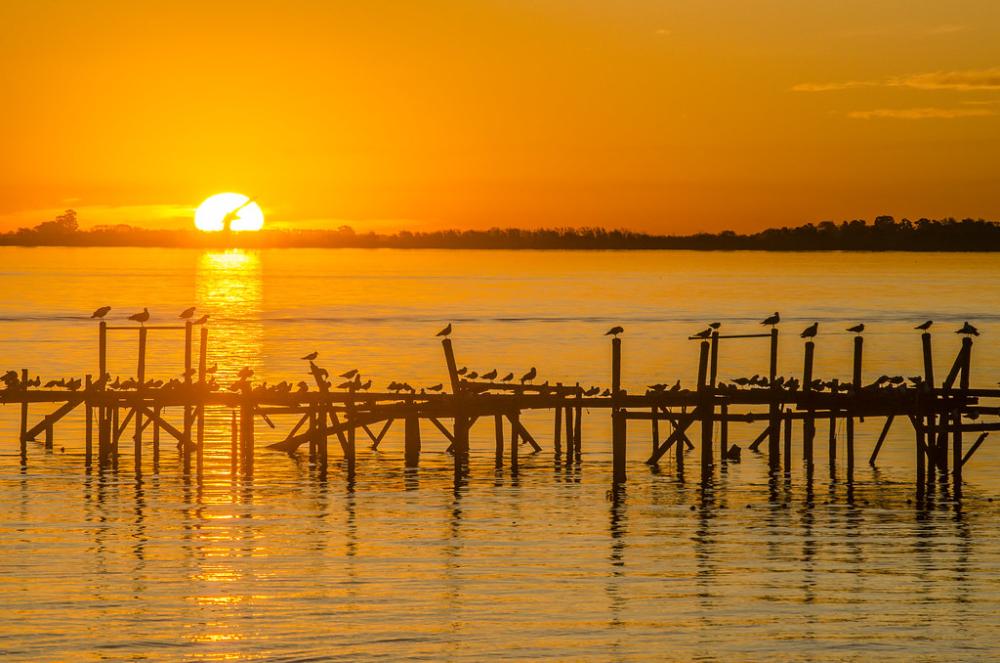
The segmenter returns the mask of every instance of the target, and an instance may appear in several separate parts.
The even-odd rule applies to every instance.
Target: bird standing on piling
[[[955,333],[964,335],[979,336],[980,334],[977,328],[972,325],[967,321],[965,321],[963,327],[956,331]]]
[[[619,334],[623,333],[624,330],[622,326],[615,326],[610,329],[603,335],[611,335],[616,338],[617,338]]]
[[[531,367],[529,371],[521,377],[520,382],[524,384],[533,380],[537,376],[537,372],[535,367]]]
[[[300,360],[313,361],[318,358],[318,352],[314,351],[300,358],[302,359]]]
[[[432,392],[438,392],[442,391],[443,387],[443,383],[439,383],[432,386],[427,387],[426,390]]]
[[[711,337],[713,331],[711,327],[708,328],[693,335],[692,334],[692,338],[701,339],[706,339]]]
[[[451,334],[452,330],[452,324],[450,323],[435,335],[438,337],[447,337]]]
[[[716,321],[709,324],[709,328],[713,330],[718,330],[721,326],[721,322]]]
[[[460,375],[464,375],[468,372],[468,368],[464,366],[456,370],[456,374]]]
[[[488,380],[492,381],[496,378],[498,373],[496,368],[489,372],[485,373],[481,376],[483,380]]]
[[[91,314],[91,319],[100,319],[104,318],[111,309],[111,306],[102,306],[94,311],[92,315]]]
[[[339,375],[339,377],[349,379],[353,378],[359,374],[358,369],[351,369]]]
[[[818,331],[818,322],[815,322],[800,333],[800,338],[813,338],[817,335]]]
[[[186,309],[180,313],[179,318],[187,320],[193,317],[196,307],[193,306]]]
[[[773,315],[766,318],[760,323],[763,326],[770,326],[772,327],[776,325],[780,322],[780,317],[779,312],[775,311]]]
[[[196,320],[192,321],[192,325],[203,325],[208,322],[209,316],[207,313]]]
[[[144,307],[143,311],[139,313],[129,316],[128,319],[134,321],[138,322],[142,325],[150,319],[150,314],[147,308]]]
[[[927,331],[933,324],[933,320],[928,320],[923,323],[913,328],[916,330]]]
[[[865,329],[865,325],[862,323],[849,328],[846,331],[857,334],[861,334]]]
[[[513,372],[509,372],[508,374],[503,377],[500,381],[503,382],[509,382],[513,380],[514,376]]]

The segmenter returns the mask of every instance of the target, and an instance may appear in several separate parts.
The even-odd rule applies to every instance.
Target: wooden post
[[[158,469],[160,454],[160,427],[156,421],[153,421],[153,427],[152,440],[153,462],[154,474]],[[157,420],[159,420],[161,416],[162,410],[161,406],[157,405],[153,407]]]
[[[197,407],[196,440],[197,465],[198,473],[201,474],[203,467],[204,443],[205,413],[205,406],[203,400]],[[201,389],[205,388],[207,373],[207,345],[208,329],[204,324],[200,327],[199,360],[198,366],[199,386]]]
[[[145,386],[146,349],[148,330],[144,327],[140,327],[139,332],[138,362],[137,371],[137,398],[141,402],[144,396]],[[141,475],[142,457],[142,444],[143,416],[140,408],[137,403],[135,411],[134,458],[135,473],[137,477]]]
[[[556,460],[560,460],[561,452],[562,406],[557,404],[554,411],[553,451]],[[497,438],[501,446],[503,438],[501,433]],[[498,453],[497,458],[502,458],[502,447]]]
[[[582,400],[582,390],[578,388],[576,395],[577,404],[575,408],[574,435],[573,442],[575,459],[580,460],[582,452],[582,416],[583,408],[581,404]]]
[[[503,414],[494,414],[495,432],[495,468],[499,469],[503,467],[504,438],[503,421]],[[556,425],[556,434],[558,437],[558,432],[560,421],[559,413],[557,408]],[[559,452],[557,451],[557,458]]]
[[[837,415],[836,411],[831,411],[829,418],[828,441],[828,459],[830,475],[831,479],[835,478],[837,450],[837,439],[836,435],[837,421]]]
[[[660,440],[659,429],[659,406],[654,406],[650,408],[651,420],[651,430],[652,454],[656,453],[659,447]]]
[[[849,483],[853,482],[854,456],[854,418],[848,414],[846,421],[846,466],[847,480]]]
[[[717,379],[718,365],[719,335],[718,330],[713,330],[711,337],[710,368],[708,383],[709,387],[714,387]]]
[[[805,345],[805,350],[802,387],[805,394],[809,397],[806,416],[803,420],[803,456],[807,469],[812,467],[813,461],[813,447],[815,427],[814,409],[811,402],[813,374],[814,352],[815,345],[813,341],[808,341]]]
[[[711,386],[707,382],[709,376],[708,369],[710,346],[709,341],[703,341],[700,345],[698,376],[699,405],[701,422],[701,462],[702,478],[711,475],[712,463],[714,416],[714,404]]]
[[[565,416],[566,450],[566,459],[568,463],[573,459],[574,435],[573,422],[574,424],[573,408],[567,404],[564,408]]]
[[[933,406],[925,417],[921,438],[924,444],[918,444],[918,465],[917,469],[918,481],[933,481],[937,462],[935,451],[937,446],[936,427],[936,417]],[[924,385],[928,392],[933,389],[935,384],[931,334],[925,331],[921,336],[924,371]],[[928,393],[928,397],[934,403],[938,399]],[[926,476],[923,475],[926,465]]]
[[[93,409],[90,400],[90,396],[93,383],[92,376],[89,374],[85,376],[85,391],[86,395],[84,403],[85,411],[85,467],[89,470],[92,464],[93,446]]]
[[[777,328],[772,327],[770,341],[769,374],[770,397],[769,402],[769,424],[768,441],[769,469],[773,472],[778,470],[780,466],[780,460],[779,445],[781,425],[781,415],[780,392],[775,384],[777,376],[778,341],[778,332]]]
[[[510,447],[510,464],[512,476],[516,476],[518,472],[518,452],[519,440],[518,436],[519,414],[519,410],[514,409],[509,416],[511,424]]]
[[[239,451],[238,446],[238,431],[237,414],[235,408],[231,412],[231,473],[235,478],[238,468],[238,455]]]
[[[25,400],[21,402],[20,411],[20,433],[19,437],[20,445],[20,451],[22,462],[26,458],[27,450],[27,437],[29,408],[25,392]],[[27,393],[29,377],[28,369],[22,369],[21,374],[21,388]]]
[[[409,468],[418,468],[421,449],[421,441],[419,423],[419,418],[416,414],[406,416],[404,423],[404,452],[405,466]]]
[[[728,462],[728,451],[729,447],[728,438],[728,402],[723,402],[720,406],[720,453],[719,457],[720,461],[720,467]]]
[[[113,468],[117,470],[119,459],[119,425],[120,409],[117,404],[112,407],[111,426],[110,449],[110,460]]]
[[[862,385],[862,366],[863,346],[864,338],[860,335],[855,335],[854,340],[853,365],[853,384],[856,392],[859,391]]]
[[[457,367],[451,339],[445,337],[442,341],[442,345],[444,352],[453,394],[458,394],[461,389],[460,377],[457,372]]]
[[[789,476],[791,472],[791,454],[793,425],[793,421],[790,409],[786,409],[784,419],[784,473]]]
[[[353,402],[347,402],[347,410],[344,421],[350,425],[347,431],[347,446],[345,452],[347,466],[347,479],[349,483],[353,483],[356,475],[356,434],[357,428],[355,424],[356,414]]]
[[[612,443],[613,460],[612,464],[613,484],[623,484],[627,481],[626,464],[627,443],[626,438],[627,432],[625,414],[619,405],[621,397],[621,339],[615,336],[612,340]]]
[[[955,498],[961,498],[962,488],[963,443],[961,427],[962,421],[960,408],[955,408],[953,418],[953,444],[952,471],[953,493]],[[966,336],[962,340],[962,365],[960,370],[959,385],[963,397],[965,397],[970,386],[971,354],[973,342],[971,337]]]

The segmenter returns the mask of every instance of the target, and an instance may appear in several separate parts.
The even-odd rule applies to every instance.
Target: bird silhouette
[[[465,375],[468,371],[467,367],[464,366],[460,368],[455,372],[459,375]]]
[[[359,372],[358,369],[351,369],[339,375],[339,377],[348,379],[353,378],[358,375]]]
[[[355,381],[355,386],[357,390],[366,391],[370,389],[372,385],[373,381],[370,379],[363,383],[360,383],[360,381]]]
[[[467,373],[465,377],[469,380],[473,380],[478,379],[479,375],[476,371],[472,371],[472,372]]]
[[[521,384],[532,381],[537,376],[537,372],[535,367],[531,367],[527,373],[522,376],[520,380]]]
[[[865,325],[862,323],[849,328],[845,331],[851,332],[856,334],[860,334],[865,330]]]
[[[142,312],[129,316],[128,319],[134,321],[138,322],[142,325],[143,324],[150,319],[150,314],[147,307]]]
[[[308,392],[309,386],[305,381],[301,381],[297,383],[297,393],[304,393]]]
[[[972,325],[967,321],[965,321],[963,327],[962,327],[954,333],[965,335],[979,336],[980,334],[976,327]]]
[[[709,338],[713,332],[712,328],[706,328],[706,329],[697,333],[692,335],[692,338],[705,339]]]
[[[447,337],[451,334],[452,330],[452,324],[450,323],[435,335],[438,337]]]
[[[189,319],[193,317],[196,307],[193,306],[186,309],[180,313],[179,318],[184,319]]]
[[[622,326],[615,326],[610,329],[603,335],[611,335],[616,338],[617,338],[619,334],[623,333],[624,330]]]
[[[510,372],[504,376],[500,381],[503,382],[509,382],[513,380],[514,376],[513,372]]]
[[[208,322],[209,316],[207,313],[196,320],[192,321],[192,325],[203,325]]]
[[[710,329],[717,330],[720,328],[722,323],[717,321],[718,322],[713,322],[709,324]]]
[[[337,386],[338,389],[349,389],[353,388],[355,384],[353,380],[346,380],[348,381],[342,383]]]
[[[491,381],[496,378],[498,373],[496,368],[482,375],[482,379]]]
[[[675,384],[670,388],[669,392],[675,392],[680,391],[681,387],[681,383],[679,379],[675,382]]]
[[[813,338],[817,335],[818,331],[818,322],[815,322],[800,333],[800,338]]]
[[[301,357],[301,360],[312,361],[313,361],[318,358],[319,353],[315,351]]]
[[[780,321],[780,314],[776,311],[773,315],[768,317],[763,320],[760,324],[764,326],[773,326],[777,325]]]
[[[207,368],[206,369],[206,373],[209,374],[214,374],[217,372],[218,368],[218,363],[216,362],[211,366]]]
[[[102,306],[94,311],[90,317],[93,319],[99,319],[104,318],[111,309],[111,306]]]
[[[443,387],[443,384],[439,383],[432,386],[427,387],[426,390],[432,392],[437,392],[442,391]]]
[[[913,328],[916,330],[927,331],[933,324],[933,320],[928,320],[923,323]]]
[[[254,375],[254,371],[249,367],[245,367],[239,371],[237,375],[241,378],[245,380]]]

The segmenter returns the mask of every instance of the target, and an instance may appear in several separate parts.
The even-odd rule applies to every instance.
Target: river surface
[[[858,423],[858,464],[852,485],[827,468],[825,423],[819,424],[816,475],[807,483],[797,456],[789,478],[768,479],[766,455],[746,452],[702,490],[694,473],[696,449],[679,475],[672,454],[648,468],[649,424],[630,424],[627,489],[610,494],[610,422],[606,411],[584,412],[581,463],[566,466],[552,459],[550,414],[526,413],[522,418],[544,450],[522,455],[519,474],[494,470],[492,420],[473,428],[470,477],[456,487],[446,440],[426,425],[420,469],[403,471],[402,426],[393,426],[377,452],[359,444],[357,479],[350,485],[332,444],[330,472],[321,478],[306,459],[258,449],[253,477],[230,473],[228,410],[209,411],[204,473],[187,476],[172,446],[136,480],[127,443],[119,470],[85,472],[82,417],[75,412],[57,426],[52,450],[32,441],[23,465],[17,443],[19,409],[9,405],[0,407],[0,652],[4,660],[608,660],[983,660],[995,657],[1000,595],[1000,448],[990,438],[968,463],[961,503],[942,485],[915,500],[913,434],[908,422],[896,421],[874,468],[866,462],[883,422]],[[637,393],[656,382],[695,382],[698,348],[685,338],[715,320],[732,334],[760,332],[759,319],[782,312],[779,373],[801,376],[803,347],[797,332],[817,320],[816,376],[850,379],[853,323],[865,322],[865,378],[921,372],[919,323],[934,318],[936,372],[946,373],[961,343],[954,331],[967,319],[983,331],[973,350],[972,385],[992,388],[1000,378],[1000,255],[869,253],[532,252],[486,251],[302,250],[243,252],[142,249],[0,248],[0,369],[27,369],[44,380],[97,373],[97,325],[87,318],[97,306],[110,305],[113,324],[148,306],[155,324],[172,324],[188,305],[210,315],[208,358],[225,382],[246,365],[270,382],[306,379],[302,356],[315,350],[332,374],[357,367],[380,388],[393,379],[424,387],[448,380],[436,331],[451,321],[458,363],[477,371],[524,372],[534,365],[541,381],[609,386],[609,326],[623,325],[623,387]],[[720,346],[720,379],[768,372],[765,339],[730,340]],[[152,330],[147,375],[167,379],[183,371],[182,334]],[[135,375],[136,335],[126,331],[111,333],[109,371],[124,378]],[[276,431],[259,424],[258,446],[280,439],[294,422],[279,419]],[[760,432],[761,424],[733,425],[730,440],[744,446]],[[32,406],[31,424],[50,408]]]

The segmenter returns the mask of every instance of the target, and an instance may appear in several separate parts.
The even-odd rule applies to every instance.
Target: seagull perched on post
[[[186,309],[180,313],[179,318],[184,319],[189,319],[193,317],[196,307],[193,306]]]
[[[704,330],[692,335],[692,338],[702,339],[706,339],[710,337],[712,333],[712,328],[708,328]]]
[[[927,331],[933,325],[933,320],[928,320],[923,323],[913,328],[916,330]]]
[[[302,359],[300,360],[313,361],[318,358],[318,352],[314,351],[300,358]]]
[[[359,372],[358,369],[351,369],[339,375],[339,377],[349,379],[353,378],[358,375]]]
[[[800,333],[800,338],[812,338],[816,336],[818,331],[818,322],[815,322]]]
[[[622,326],[615,326],[610,329],[603,335],[611,335],[616,338],[617,338],[619,334],[623,333],[624,330]]]
[[[513,380],[514,376],[513,372],[509,372],[508,374],[503,377],[500,381],[503,382],[509,382]]]
[[[451,334],[452,330],[452,324],[450,323],[435,335],[438,337],[447,337]]]
[[[773,315],[768,317],[763,320],[760,324],[764,326],[773,326],[777,325],[780,321],[780,314],[776,311]]]
[[[709,328],[713,330],[718,330],[721,326],[721,322],[716,321],[709,324]]]
[[[196,320],[192,321],[192,325],[203,325],[207,322],[209,318],[209,314],[205,314]]]
[[[963,327],[956,331],[955,333],[974,336],[979,336],[979,331],[967,321],[965,321]]]
[[[520,382],[523,383],[532,381],[537,376],[537,372],[535,367],[531,367],[529,371],[521,377]]]
[[[104,318],[111,309],[111,306],[102,306],[94,311],[90,317],[93,319],[99,319]]]
[[[142,325],[143,324],[150,319],[150,314],[148,308],[144,308],[142,312],[129,316],[128,319],[134,321],[138,322]]]
[[[496,368],[480,376],[484,379],[492,381],[496,378],[498,373]]]
[[[862,323],[849,328],[845,331],[851,332],[856,334],[860,334],[865,330],[865,325]]]

